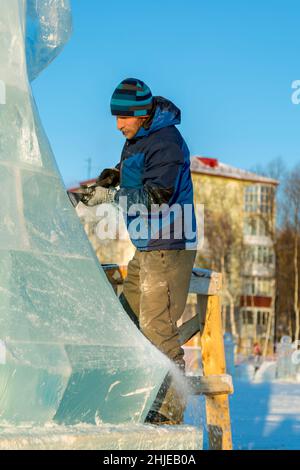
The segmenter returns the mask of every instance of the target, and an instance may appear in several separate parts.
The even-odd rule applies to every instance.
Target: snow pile
[[[269,382],[274,381],[277,377],[277,365],[276,361],[266,361],[261,364],[261,365],[255,374],[253,378],[253,381],[258,383],[259,382]]]
[[[230,398],[230,408],[233,442],[233,449],[238,450],[300,450],[300,384],[275,381],[265,381],[258,383],[242,380],[234,380],[234,393]],[[205,397],[191,397],[185,415],[185,424],[204,427],[204,448],[208,449],[208,434],[203,416],[205,412]]]

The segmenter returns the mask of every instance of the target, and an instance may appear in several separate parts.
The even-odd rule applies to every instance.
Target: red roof
[[[218,159],[206,157],[195,157],[205,165],[209,167],[213,168],[217,167],[219,163],[218,160]]]
[[[78,186],[70,188],[70,189],[67,190],[71,192],[77,190],[80,186],[84,186],[95,183],[96,182],[96,178],[92,179],[86,180],[85,181],[81,181]]]
[[[256,183],[278,185],[279,183],[277,180],[245,170],[228,165],[221,162],[217,159],[208,157],[198,156],[192,156],[191,159],[191,172],[193,173],[208,174],[206,175],[219,176],[225,178],[237,179]]]

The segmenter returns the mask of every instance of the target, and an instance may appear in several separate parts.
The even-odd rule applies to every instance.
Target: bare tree
[[[294,230],[287,224],[283,224],[277,230],[275,247],[276,257],[276,300],[275,304],[276,314],[276,335],[279,337],[287,334],[292,337],[294,334],[294,289],[293,285],[294,269],[293,263],[294,249]]]
[[[299,254],[298,254],[300,222],[300,165],[297,165],[290,173],[287,179],[285,187],[285,197],[286,219],[286,224],[292,228],[294,241],[293,246],[293,267],[294,271],[293,288],[294,289],[293,296],[293,305],[295,316],[295,340],[299,340],[300,326],[300,317],[299,294]]]
[[[278,314],[277,310],[278,304],[277,300],[278,298],[278,276],[280,272],[278,269],[278,246],[277,242],[278,234],[278,230],[274,222],[277,221],[277,226],[282,223],[282,217],[284,213],[283,192],[283,186],[281,183],[286,179],[287,173],[284,161],[283,161],[282,157],[277,157],[264,166],[258,166],[251,170],[260,174],[273,179],[280,183],[276,191],[276,198],[274,198],[274,202],[276,201],[269,214],[263,213],[259,213],[259,219],[264,228],[264,235],[268,236],[273,241],[275,254],[275,261],[276,265],[275,272],[275,280],[272,281],[272,291],[273,293],[272,298],[271,313],[268,317],[266,336],[263,349],[263,355],[267,356],[268,346],[272,332],[272,325],[274,324],[276,330],[276,319]],[[274,335],[276,340],[276,331],[274,331]]]

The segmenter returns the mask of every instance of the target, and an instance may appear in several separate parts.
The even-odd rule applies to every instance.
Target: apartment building
[[[209,213],[208,225],[212,217],[213,223],[205,237],[205,246],[197,262],[207,267],[222,270],[222,265],[214,266],[214,259],[220,255],[218,246],[214,257],[214,241],[213,230],[219,231],[216,225],[221,220],[222,225],[220,237],[228,251],[225,255],[227,262],[223,267],[228,293],[224,292],[223,299],[223,310],[225,318],[226,330],[233,332],[232,322],[234,317],[236,333],[240,340],[240,347],[243,352],[250,353],[254,342],[264,342],[268,329],[272,340],[274,327],[275,269],[275,257],[274,246],[276,190],[278,184],[276,180],[224,164],[216,159],[195,156],[191,160],[191,166],[196,202],[204,204],[205,214]],[[230,319],[229,311],[234,303],[234,314]],[[214,220],[214,214],[219,214]]]

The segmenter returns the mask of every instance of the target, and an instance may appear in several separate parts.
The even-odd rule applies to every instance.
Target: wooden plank
[[[193,269],[193,271],[190,282],[189,293],[195,293],[199,295],[217,295],[221,289],[222,283],[222,278],[220,274],[208,270],[202,269]],[[198,333],[200,328],[199,323],[199,315],[204,314],[206,310],[206,306],[204,306],[201,313],[198,307],[197,315],[183,324],[179,328],[179,332],[181,346],[188,341],[197,333]],[[204,329],[205,319],[203,319],[203,327]]]
[[[189,341],[200,329],[199,322],[199,316],[197,315],[192,318],[180,326],[179,329],[180,344],[183,345]]]
[[[221,308],[219,295],[204,297],[198,295],[198,300],[200,315],[200,331],[202,329],[201,342],[204,376],[218,375],[222,375],[226,374],[225,356],[222,329]],[[230,420],[228,394],[221,394],[219,395],[206,395],[206,410],[210,449],[215,450],[231,450],[232,446],[231,425]],[[203,311],[206,311],[204,324],[204,318]]]
[[[224,374],[225,375],[195,376],[191,376],[187,378],[189,389],[193,395],[213,395],[211,396],[221,395],[225,394],[228,395],[233,393],[233,387],[232,378],[230,375]]]
[[[222,288],[222,278],[221,274],[211,271],[203,269],[193,269],[190,283],[189,292],[194,293],[201,295],[216,295],[220,293]]]
[[[220,290],[222,286],[222,278],[221,274],[211,271],[203,269],[194,268],[192,273],[189,290],[189,293],[193,293],[206,296],[209,295],[218,295]],[[200,306],[198,303],[197,310],[197,315],[183,324],[179,328],[179,333],[181,346],[188,341],[197,333],[198,333],[200,328],[199,321],[199,316],[204,315],[206,310],[206,305],[204,305],[201,313],[199,310]],[[204,327],[205,322],[205,318],[203,318],[202,325],[202,332]]]

